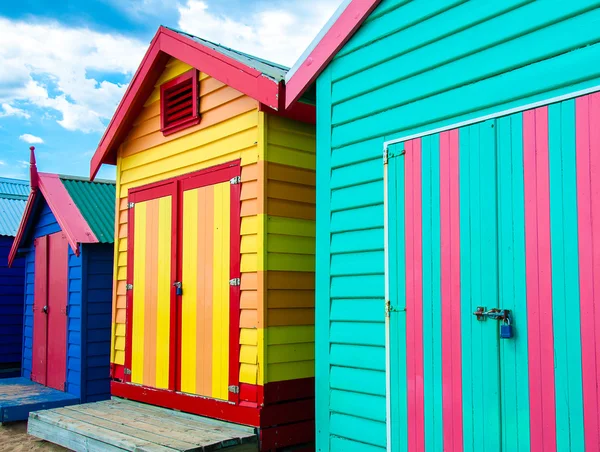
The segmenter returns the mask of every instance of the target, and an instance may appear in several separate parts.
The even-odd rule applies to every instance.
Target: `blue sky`
[[[158,26],[168,25],[291,67],[340,4],[342,0],[320,0],[316,2],[301,0],[21,0],[0,3],[0,137],[0,177],[28,178],[28,146],[35,145],[39,171],[88,176],[89,162],[111,117]],[[99,177],[114,179],[114,167],[104,166]]]

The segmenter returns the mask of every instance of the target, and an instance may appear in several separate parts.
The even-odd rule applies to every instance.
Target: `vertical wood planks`
[[[575,116],[575,100],[571,100],[549,106],[549,160],[550,182],[550,207],[552,262],[552,292],[555,364],[556,432],[557,450],[585,450],[583,424],[583,415],[580,312],[579,303],[573,302],[580,299],[579,280],[577,213],[576,137]]]
[[[407,318],[406,333],[408,420],[408,451],[424,451],[424,399],[423,376],[423,282],[422,229],[421,156],[421,139],[416,139],[405,144],[405,221],[406,227],[405,231],[406,287],[406,304]]]
[[[525,219],[528,327],[530,397],[531,423],[531,451],[547,451],[556,450],[556,436],[553,333],[552,314],[552,279],[550,240],[548,134],[548,107],[523,112]]]
[[[513,311],[514,321],[514,340],[504,340],[500,342],[502,425],[502,450],[528,451],[530,446],[529,427],[530,423],[529,410],[529,399],[527,306],[525,264],[525,243],[523,147],[522,113],[497,120],[498,169],[499,293],[500,307]]]
[[[600,397],[599,393],[600,341],[600,257],[600,235],[597,224],[600,219],[600,132],[598,125],[600,118],[600,94],[596,93],[576,100],[577,160],[577,186],[579,243],[581,332],[583,397],[585,440],[586,449],[591,451],[600,449]]]
[[[443,389],[444,446],[447,451],[463,451],[462,394],[462,378],[461,331],[460,308],[461,304],[460,291],[460,245],[459,190],[459,139],[458,130],[440,133],[440,177],[441,253],[442,273],[441,277],[442,309],[442,355],[443,359],[442,372],[444,382]]]

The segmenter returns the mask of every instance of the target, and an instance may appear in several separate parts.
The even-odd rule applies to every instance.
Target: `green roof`
[[[86,179],[67,176],[59,176],[64,186],[100,243],[114,243],[115,226],[116,194],[115,182],[97,180],[92,182]]]

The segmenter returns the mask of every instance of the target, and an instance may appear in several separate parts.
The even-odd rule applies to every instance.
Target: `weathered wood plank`
[[[79,421],[86,422],[92,425],[102,427],[108,430],[118,432],[136,438],[180,451],[195,451],[199,450],[196,444],[194,444],[139,428],[136,423],[130,422],[125,418],[117,419],[106,414],[102,418],[102,411],[97,416],[76,407],[53,410],[59,414],[71,417]]]
[[[187,443],[190,448],[200,445],[204,446],[213,443],[220,442],[231,439],[231,435],[227,435],[213,428],[201,427],[188,427],[172,422],[171,418],[149,416],[141,413],[136,410],[117,410],[113,407],[95,407],[95,404],[88,404],[72,407],[74,410],[121,424],[158,435]]]
[[[54,413],[55,410],[30,413],[30,419],[37,419],[48,424],[91,438],[95,440],[109,444],[126,451],[169,452],[175,452],[175,449],[161,446],[127,436],[118,432],[109,430],[82,422],[67,416],[62,416],[58,414]]]
[[[125,450],[80,434],[45,422],[37,418],[30,417],[27,428],[28,434],[55,444],[59,445],[76,452],[122,452]]]

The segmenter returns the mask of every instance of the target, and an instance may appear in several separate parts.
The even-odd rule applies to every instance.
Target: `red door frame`
[[[48,236],[44,236],[34,239],[35,256],[34,265],[34,292],[33,315],[32,361],[31,380],[46,386],[47,376],[47,316],[44,309],[47,304],[48,274],[47,276],[48,264]]]
[[[128,203],[137,203],[172,195],[172,216],[173,220],[171,282],[181,281],[182,271],[181,261],[183,246],[183,195],[185,191],[225,182],[241,175],[240,160],[234,161],[156,183],[130,189],[128,193]],[[144,388],[148,391],[165,393],[165,400],[170,400],[167,394],[172,393],[174,401],[176,396],[194,398],[193,404],[205,405],[210,413],[214,404],[228,402],[180,393],[181,382],[179,369],[181,364],[181,310],[179,306],[182,298],[176,295],[176,289],[171,285],[171,312],[177,314],[171,316],[169,391],[152,388]],[[240,278],[241,216],[241,184],[231,184],[230,267],[230,279]],[[230,345],[229,386],[239,386],[239,342],[240,286],[230,286]],[[131,369],[132,352],[133,310],[133,290],[127,290],[125,362],[125,369]],[[135,220],[134,209],[128,209],[128,237],[127,284],[133,284],[134,240]],[[124,373],[123,378],[125,385],[112,384],[126,398],[129,394],[134,400],[139,392],[131,382],[131,374]],[[229,403],[239,403],[239,394],[229,392]]]
[[[47,335],[51,339],[47,346],[47,367],[46,386],[62,391],[66,391],[67,343],[67,315],[68,293],[68,270],[69,246],[66,236],[62,231],[48,236],[48,253],[47,258],[48,268],[47,273],[48,277],[47,300],[48,311],[47,316]]]

